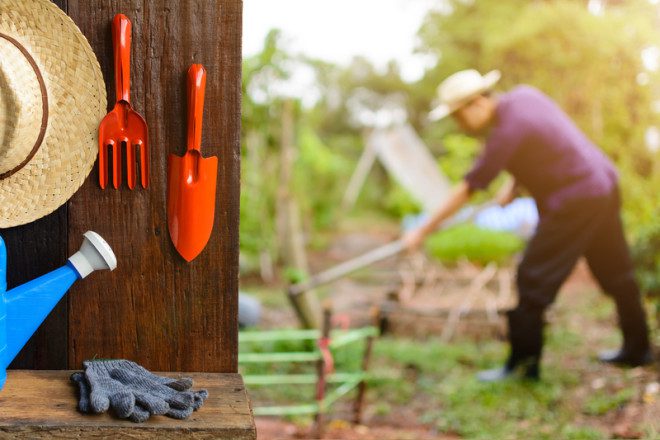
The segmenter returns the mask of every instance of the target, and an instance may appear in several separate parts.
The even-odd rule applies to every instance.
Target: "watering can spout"
[[[84,234],[84,240],[80,250],[73,255],[68,259],[69,263],[74,266],[81,278],[84,278],[92,272],[96,270],[114,270],[117,265],[116,258],[112,250],[105,240],[99,235],[93,231],[89,231]]]
[[[66,265],[49,273],[10,290],[6,292],[6,249],[0,237],[0,389],[2,389],[6,376],[5,369],[76,280],[84,278],[96,270],[115,269],[117,263],[115,255],[109,245],[95,232],[89,231],[84,234],[83,243],[79,251],[69,258]]]

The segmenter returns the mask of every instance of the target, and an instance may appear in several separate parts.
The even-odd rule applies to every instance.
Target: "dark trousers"
[[[542,216],[535,234],[529,243],[518,268],[517,283],[519,302],[517,308],[509,312],[509,335],[515,364],[516,353],[521,356],[541,356],[543,312],[554,301],[560,287],[569,275],[580,257],[585,256],[590,269],[602,288],[615,302],[624,340],[630,350],[644,350],[648,348],[648,330],[645,313],[641,301],[628,246],[625,239],[620,216],[620,201],[618,190],[606,197],[585,199],[566,204],[562,209]]]

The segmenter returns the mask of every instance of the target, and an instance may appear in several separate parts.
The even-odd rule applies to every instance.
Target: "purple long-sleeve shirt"
[[[579,129],[565,113],[550,98],[531,86],[519,86],[498,98],[495,122],[488,134],[483,152],[465,178],[471,190],[484,189],[502,170],[506,170],[534,197],[541,213],[558,210],[568,201],[610,194],[617,184],[617,173],[613,164]]]

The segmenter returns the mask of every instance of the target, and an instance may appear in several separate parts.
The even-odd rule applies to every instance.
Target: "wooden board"
[[[209,392],[209,397],[203,407],[186,420],[177,420],[162,416],[154,416],[144,423],[139,424],[117,418],[109,413],[94,415],[81,414],[77,410],[77,387],[69,382],[70,371],[33,371],[9,370],[6,386],[0,393],[0,438],[22,439],[47,438],[118,438],[129,437],[133,439],[149,438],[178,439],[183,435],[187,438],[207,438],[241,440],[256,439],[256,431],[249,402],[241,376],[236,374],[180,373],[193,377],[195,389],[206,388]],[[179,376],[172,373],[158,373],[173,377]]]
[[[64,264],[68,256],[76,251],[86,230],[96,230],[110,242],[119,260],[119,268],[113,273],[98,273],[77,284],[54,310],[14,362],[12,367],[58,369],[79,367],[82,360],[97,355],[108,357],[129,357],[152,369],[227,372],[235,372],[237,368],[238,219],[239,215],[241,31],[242,2],[238,0],[130,0],[52,0],[71,16],[89,40],[99,59],[106,81],[110,109],[114,95],[110,22],[115,13],[124,12],[134,22],[131,74],[131,97],[134,108],[146,117],[150,130],[152,181],[149,190],[99,190],[96,166],[82,188],[69,203],[50,215],[31,224],[0,231],[8,247],[8,283],[11,288]],[[192,62],[203,63],[208,71],[203,139],[203,154],[219,156],[218,190],[214,231],[207,248],[193,263],[187,264],[176,253],[169,240],[165,212],[166,190],[166,158],[169,153],[183,154],[185,143],[185,72]]]
[[[85,34],[98,57],[106,81],[109,109],[115,104],[111,24],[114,15],[121,12],[132,20],[131,102],[134,109],[144,116],[149,127],[151,154],[151,180],[149,189],[129,190],[125,183],[119,190],[99,188],[97,168],[70,202],[68,212],[68,251],[77,251],[83,232],[91,229],[101,234],[113,248],[119,261],[115,272],[96,273],[73,287],[69,293],[68,364],[70,368],[79,368],[83,360],[94,357],[131,359],[152,370],[226,372],[237,372],[238,245],[240,148],[241,26],[242,1],[238,0],[68,0],[68,13]],[[169,238],[166,213],[167,173],[167,156],[171,153],[182,155],[186,145],[186,71],[192,63],[202,63],[207,71],[207,77],[202,149],[204,156],[217,156],[219,160],[214,229],[207,247],[191,264],[178,255]]]
[[[425,212],[430,213],[435,212],[448,196],[450,189],[450,181],[443,175],[434,158],[420,137],[409,124],[384,129],[374,130],[367,142],[377,153],[378,157],[390,176],[396,180],[421,206]]]

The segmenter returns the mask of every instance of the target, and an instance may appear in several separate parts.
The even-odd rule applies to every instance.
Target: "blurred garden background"
[[[623,214],[658,347],[658,315],[660,311],[660,3],[656,0],[421,0],[289,1],[245,0],[243,76],[240,239],[241,291],[262,303],[257,330],[294,328],[300,325],[285,293],[289,284],[400,237],[404,220],[422,212],[422,205],[376,160],[352,198],[347,192],[373,131],[410,125],[430,152],[441,174],[454,183],[467,171],[480,148],[479,140],[460,134],[451,120],[431,124],[427,119],[439,81],[459,69],[502,70],[501,92],[520,84],[530,84],[550,95],[618,166],[624,203]],[[656,367],[622,370],[597,364],[596,351],[620,343],[612,305],[580,264],[551,311],[543,381],[535,384],[482,385],[472,377],[477,370],[495,365],[506,355],[501,324],[491,316],[484,297],[465,302],[472,290],[493,291],[498,311],[514,298],[508,293],[516,257],[525,240],[512,232],[485,230],[467,222],[437,233],[427,241],[424,254],[400,256],[313,291],[320,301],[331,297],[335,316],[346,318],[342,325],[359,326],[385,304],[394,312],[377,323],[385,333],[375,341],[361,424],[350,424],[350,395],[327,410],[327,438],[515,438],[660,438],[660,394]],[[257,419],[260,438],[309,438],[312,419],[309,415]],[[315,386],[253,387],[247,386],[255,408],[275,402],[299,404],[314,400]],[[240,365],[244,375],[285,371],[287,365]],[[334,360],[351,364],[362,356],[351,349]],[[498,187],[497,181],[474,202],[487,201]],[[270,350],[300,350],[292,343],[272,344]],[[439,313],[421,317],[411,311],[426,307]],[[363,52],[340,57],[342,46]],[[383,29],[391,39],[378,38]],[[473,284],[482,275],[483,285]]]

